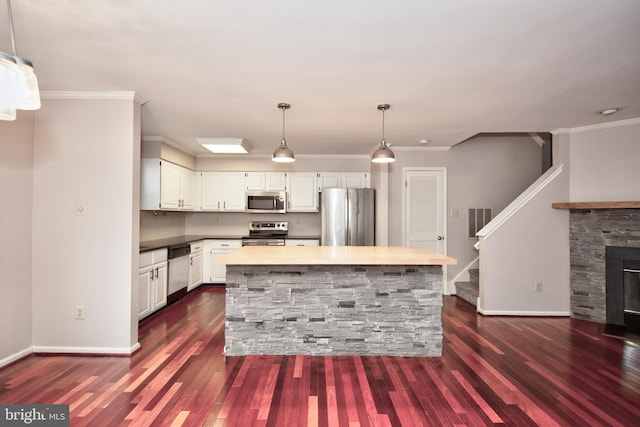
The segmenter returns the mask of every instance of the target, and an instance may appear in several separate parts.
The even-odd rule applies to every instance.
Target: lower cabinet
[[[203,283],[203,253],[204,241],[190,243],[189,267],[188,280],[188,286],[187,290],[190,291],[196,288]]]
[[[242,241],[239,239],[231,239],[227,240],[205,240],[205,255],[204,259],[205,265],[205,280],[209,283],[226,283],[226,266],[222,264],[215,264],[216,259],[242,247]]]
[[[163,307],[167,304],[167,264],[167,248],[141,253],[139,257],[139,277],[138,300],[138,319],[141,319]]]

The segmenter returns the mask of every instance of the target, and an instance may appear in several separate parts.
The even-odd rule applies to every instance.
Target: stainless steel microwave
[[[286,213],[286,192],[273,192],[253,191],[251,192],[246,192],[246,212],[251,213]]]

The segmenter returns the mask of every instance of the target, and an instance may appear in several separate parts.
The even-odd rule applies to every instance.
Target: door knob
[[[437,236],[437,240],[444,240],[444,236]]]

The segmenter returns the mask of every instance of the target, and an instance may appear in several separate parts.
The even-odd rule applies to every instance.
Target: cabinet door
[[[154,277],[152,297],[152,311],[155,311],[167,305],[167,280],[168,278],[167,273],[168,271],[167,266],[167,262],[161,262],[163,263],[156,264],[154,270],[155,270]]]
[[[220,172],[202,172],[201,177],[201,210],[214,211],[221,211],[223,208],[223,202],[225,194],[224,179],[224,173]]]
[[[211,266],[211,274],[210,283],[226,283],[226,265],[222,264],[215,264],[215,259],[227,254],[230,251],[222,249],[212,249]]]
[[[318,212],[318,196],[317,173],[313,172],[299,172],[287,174],[288,211],[293,212]]]
[[[189,258],[189,270],[188,291],[194,289],[200,285],[203,281],[203,256],[202,252],[197,252],[191,254]]]
[[[225,186],[224,184],[225,197],[223,203],[223,211],[245,211],[245,185],[246,179],[244,173],[226,172],[224,174],[224,178]]]
[[[266,188],[266,174],[263,172],[247,172],[246,175],[246,191],[264,191]]]
[[[148,315],[152,312],[151,303],[151,294],[154,277],[154,269],[151,267],[147,267],[139,270],[138,299],[138,320]]]
[[[265,174],[266,187],[266,191],[285,191],[286,187],[286,174],[279,172],[269,172]]]
[[[321,192],[325,188],[330,188],[341,187],[341,172],[320,172],[318,177],[319,181],[319,188]]]
[[[369,178],[369,174],[365,172],[348,172],[342,174],[342,186],[348,188],[370,188]]]
[[[163,209],[178,209],[180,204],[179,202],[180,198],[180,167],[174,164],[165,161],[161,161],[160,170],[160,207]]]
[[[192,170],[185,168],[180,167],[179,171],[180,179],[180,209],[185,210],[193,210],[193,205],[194,173]]]

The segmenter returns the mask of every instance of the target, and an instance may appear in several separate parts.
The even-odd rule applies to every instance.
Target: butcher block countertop
[[[456,259],[419,248],[374,246],[306,246],[302,247],[286,246],[246,246],[241,249],[234,251],[215,260],[215,264],[238,265],[452,265],[457,263]]]

